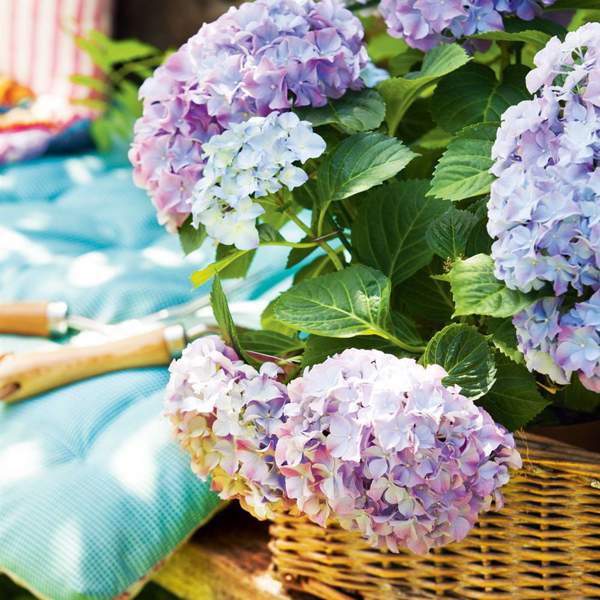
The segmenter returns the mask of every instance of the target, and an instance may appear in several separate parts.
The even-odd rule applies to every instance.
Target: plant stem
[[[425,351],[425,346],[415,346],[402,341],[391,333],[383,329],[377,328],[374,332],[381,337],[389,341],[403,350],[410,353],[415,354],[420,354]]]
[[[318,244],[327,254],[337,270],[340,271],[344,268],[337,254],[327,242],[323,241],[319,241]],[[290,219],[293,222],[308,235],[312,237],[313,233],[307,225],[292,212],[287,209],[283,209],[285,213]]]
[[[334,228],[334,233],[336,233],[343,245],[349,253],[352,253],[352,247],[349,241],[343,231],[343,228],[338,225],[335,220],[331,214],[329,214],[329,219],[331,223]]]
[[[309,226],[308,226],[292,211],[287,208],[283,200],[280,196],[276,195],[275,196],[277,204],[293,223],[297,225],[301,230],[309,236],[313,237],[313,233]],[[324,241],[318,232],[317,237],[314,241],[316,241],[329,257],[336,269],[336,270],[341,271],[344,267],[337,254],[333,248],[328,243]]]

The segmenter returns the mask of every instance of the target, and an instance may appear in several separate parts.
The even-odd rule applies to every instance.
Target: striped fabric
[[[96,75],[97,72],[88,55],[75,45],[75,35],[86,35],[92,28],[108,34],[110,30],[112,0],[0,0],[0,74],[28,86],[37,94],[50,94],[72,99],[89,96],[89,89],[73,84],[69,79],[72,74]]]

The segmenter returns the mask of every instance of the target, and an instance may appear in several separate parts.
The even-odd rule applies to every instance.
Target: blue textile
[[[0,571],[5,571],[36,594],[54,600],[110,599],[130,588],[193,532],[220,505],[214,495],[190,472],[188,457],[171,440],[168,426],[160,415],[167,369],[151,368],[110,374],[62,388],[17,405],[0,407]],[[157,225],[153,208],[144,192],[132,186],[130,169],[116,161],[91,155],[48,157],[0,170],[0,301],[35,299],[68,301],[73,313],[112,323],[190,300],[208,290],[192,291],[189,274],[213,258],[209,246],[184,259],[176,240]],[[270,279],[246,293],[246,298],[256,298],[284,276],[285,252],[272,248],[263,258],[272,270]],[[0,335],[0,352],[32,348],[48,341]]]

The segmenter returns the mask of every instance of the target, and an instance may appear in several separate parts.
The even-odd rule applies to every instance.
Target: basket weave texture
[[[323,529],[301,517],[283,515],[270,527],[274,571],[287,588],[307,592],[325,600],[407,600],[438,597],[482,600],[523,599],[547,600],[600,598],[600,454],[591,453],[538,436],[522,435],[518,441],[524,464],[505,489],[505,506],[500,512],[483,515],[478,525],[464,541],[434,551],[424,557],[407,552],[395,555],[370,548],[357,534],[334,528]]]

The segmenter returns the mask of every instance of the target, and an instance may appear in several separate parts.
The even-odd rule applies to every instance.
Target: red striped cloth
[[[0,0],[0,74],[28,86],[37,94],[50,94],[72,99],[88,97],[90,93],[88,89],[74,84],[69,79],[72,74],[98,75],[97,71],[88,55],[76,46],[74,35],[86,35],[92,28],[110,34],[112,0]]]

